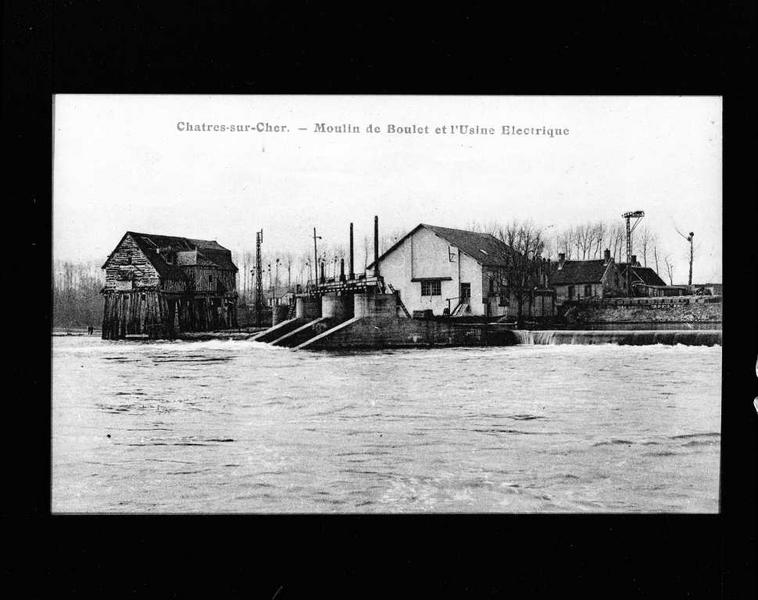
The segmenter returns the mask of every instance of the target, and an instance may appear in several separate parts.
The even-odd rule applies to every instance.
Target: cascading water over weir
[[[607,344],[630,345],[651,345],[655,344],[674,345],[678,344],[687,345],[703,345],[710,346],[722,344],[722,331],[717,330],[562,330],[514,330],[518,343],[534,345],[573,344]]]

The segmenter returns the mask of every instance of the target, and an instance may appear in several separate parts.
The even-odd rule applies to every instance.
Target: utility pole
[[[675,227],[678,234],[687,241],[690,245],[689,273],[688,281],[688,285],[692,287],[692,275],[693,267],[694,249],[693,244],[694,232],[689,232],[689,236],[686,236],[682,233]]]
[[[256,325],[260,326],[262,320],[263,304],[263,290],[262,275],[261,252],[261,246],[263,242],[263,230],[256,232],[256,252],[255,275],[255,311]]]
[[[279,284],[278,271],[280,263],[280,259],[276,257],[275,266],[275,271],[274,290],[274,294],[278,293]]]
[[[314,249],[314,283],[317,290],[318,288],[318,272],[317,274],[318,266],[317,239],[322,239],[321,236],[317,236],[315,226],[313,231]]]
[[[693,261],[694,255],[693,244],[694,232],[689,232],[689,236],[686,238],[690,245],[690,254],[689,269],[688,286],[692,286]]]

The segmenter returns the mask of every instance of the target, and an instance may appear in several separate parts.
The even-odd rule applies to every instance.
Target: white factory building
[[[504,280],[504,273],[509,258],[515,251],[492,235],[423,224],[419,224],[379,257],[379,271],[385,282],[398,292],[400,299],[409,312],[427,310],[432,310],[434,315],[499,317],[507,315],[509,306]]]

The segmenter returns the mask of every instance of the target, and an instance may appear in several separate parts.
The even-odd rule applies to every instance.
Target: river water
[[[140,513],[519,512],[718,512],[721,391],[721,347],[715,346],[520,345],[507,347],[391,350],[341,354],[290,350],[247,341],[172,342],[130,342],[71,336],[53,338],[52,449],[52,507],[54,512]]]

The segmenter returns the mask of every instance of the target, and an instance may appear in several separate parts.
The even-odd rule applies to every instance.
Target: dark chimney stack
[[[610,258],[611,258],[609,249],[605,249],[604,252],[604,263],[607,264],[610,262]]]
[[[635,255],[631,255],[631,266],[639,266],[639,264],[637,262],[637,256]]]
[[[379,233],[378,216],[375,216],[374,223],[374,277],[380,277],[379,260]]]
[[[345,263],[344,258],[340,258],[340,283],[344,283],[346,279],[345,276]]]
[[[565,261],[565,253],[559,253],[558,256],[558,270],[562,269]]]
[[[354,263],[354,243],[353,228],[353,224],[351,221],[350,226],[349,254],[349,280],[355,280]]]

